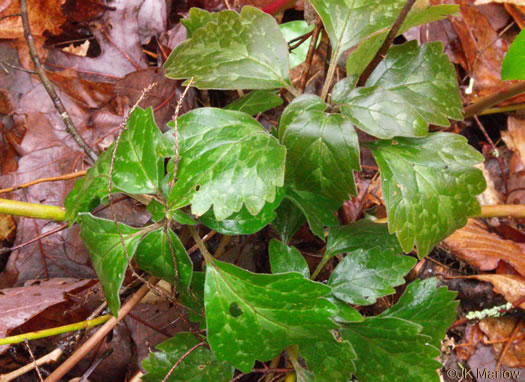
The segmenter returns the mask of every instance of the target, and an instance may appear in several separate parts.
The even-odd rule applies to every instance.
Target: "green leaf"
[[[483,161],[483,156],[473,148],[467,144],[466,139],[460,135],[448,133],[434,133],[424,138],[398,138],[394,140],[370,142],[370,148],[381,172],[382,188],[388,216],[389,230],[395,232],[405,253],[411,251],[416,242],[420,259],[428,254],[432,247],[459,228],[466,224],[468,216],[479,214],[481,208],[475,197],[485,189],[486,185],[482,172],[471,166]]]
[[[335,217],[335,213],[341,204],[337,201],[327,198],[315,193],[306,191],[299,191],[287,186],[285,198],[288,198],[302,213],[305,216],[311,231],[322,240],[325,240],[324,229],[325,226],[331,227],[339,225],[337,218]]]
[[[160,141],[161,133],[155,123],[152,107],[145,110],[137,107],[130,115],[125,130],[122,134],[115,156],[113,172],[113,182],[118,189],[124,192],[132,194],[149,194],[160,193],[160,181],[164,174],[164,159],[156,154],[156,148]]]
[[[355,374],[359,381],[366,382],[370,381],[417,382],[439,381],[439,377],[436,371],[442,365],[434,359],[441,354],[439,350],[429,344],[430,337],[421,334],[422,326],[408,321],[393,317],[370,317],[359,323],[347,324],[345,328],[341,330],[342,337],[351,343],[357,355],[356,368]]]
[[[275,239],[271,239],[268,248],[270,260],[271,270],[273,274],[291,272],[297,272],[302,274],[306,278],[310,278],[310,273],[308,265],[306,261],[302,255],[295,247],[291,247],[284,244]]]
[[[356,250],[346,256],[337,266],[331,275],[328,283],[332,288],[332,294],[336,297],[350,304],[365,305],[369,305],[375,303],[378,298],[395,293],[394,287],[405,283],[404,277],[416,263],[416,259],[411,257],[394,255],[390,253],[384,253],[381,247],[376,247],[369,250]]]
[[[281,105],[283,102],[282,98],[274,91],[259,90],[255,90],[227,105],[224,109],[244,112],[251,115],[256,115]]]
[[[190,9],[190,10],[187,18],[182,19],[179,21],[183,24],[187,31],[187,38],[190,39],[196,31],[212,21],[217,22],[219,13],[211,13],[203,9],[194,7]]]
[[[191,288],[188,290],[183,289],[178,291],[180,294],[181,301],[188,310],[188,316],[189,320],[200,324],[201,329],[206,329],[206,323],[204,311],[204,292],[205,274],[202,272],[194,272],[191,281]]]
[[[332,60],[338,58],[342,52],[354,46],[367,37],[392,25],[404,4],[404,0],[386,0],[379,2],[371,0],[310,0],[311,3],[321,18],[326,31],[330,39],[333,51]]]
[[[282,186],[284,178],[285,148],[273,137],[269,135],[257,121],[245,113],[211,108],[199,108],[191,111],[178,118],[178,124],[180,139],[180,161],[177,174],[177,181],[170,192],[168,201],[171,210],[178,209],[191,203],[193,214],[200,216],[213,206],[215,217],[220,221],[237,212],[245,205],[250,214],[257,215],[263,208],[266,202],[272,203],[276,197],[276,188]]]
[[[382,45],[389,31],[390,30],[386,30],[378,34],[375,34],[365,40],[355,49],[350,53],[346,61],[347,77],[354,75],[360,76]],[[458,12],[459,6],[455,4],[444,4],[422,8],[412,8],[403,23],[397,35],[400,36],[412,27],[425,24],[445,18],[450,15]]]
[[[276,216],[272,223],[273,226],[280,236],[283,243],[288,244],[293,235],[302,227],[306,220],[303,214],[294,204],[290,199],[284,199],[276,210]]]
[[[192,37],[176,47],[169,56],[164,66],[167,77],[177,79],[186,79],[193,78],[196,87],[201,88],[224,89],[270,89],[290,86],[288,58],[288,47],[274,18],[258,9],[250,6],[244,6],[240,15],[232,11],[220,11],[217,16],[209,17],[203,16],[202,11],[199,21],[191,21]]]
[[[111,145],[106,151],[102,153],[92,167],[87,172],[84,178],[77,180],[72,190],[67,196],[64,202],[66,210],[66,219],[71,225],[79,220],[79,213],[84,212],[88,212],[92,210],[100,204],[102,199],[108,195],[109,173],[113,146]]]
[[[329,258],[341,253],[348,252],[352,252],[361,249],[368,250],[378,246],[382,252],[394,255],[403,252],[395,235],[389,233],[387,224],[383,224],[375,223],[369,220],[362,219],[354,223],[344,226],[334,227],[330,229],[328,237],[325,255]]]
[[[113,179],[112,186],[112,192],[120,191],[133,194],[143,193],[148,194],[160,193],[160,180],[164,173],[163,159],[156,154],[156,148],[160,141],[161,134],[155,123],[152,108],[145,109],[137,108],[131,113],[126,128],[122,133],[120,141],[116,151],[112,175]],[[109,176],[112,156],[114,149],[113,143],[99,158],[83,179],[77,181],[73,189],[65,200],[66,218],[70,223],[76,222],[79,212],[88,212],[95,208],[108,193]]]
[[[218,382],[222,381],[226,382],[233,378],[234,368],[225,362],[218,361],[213,353],[205,346],[199,346],[186,356],[186,353],[201,342],[193,334],[186,332],[182,332],[155,347],[159,352],[151,352],[142,362],[142,366],[148,373],[141,378],[147,382],[157,382],[163,380],[170,371],[175,363],[182,359],[182,360],[172,372],[167,380],[169,382],[183,381],[190,382]]]
[[[167,213],[167,217],[182,225],[196,225],[197,223],[195,219],[181,210],[172,210]]]
[[[300,351],[306,362],[309,370],[313,371],[315,375],[315,381],[319,382],[332,381],[337,381],[342,382],[351,380],[351,374],[355,372],[355,366],[354,361],[357,357],[351,344],[347,341],[343,340],[339,342],[332,338],[326,341],[314,341],[306,343],[300,346]]]
[[[523,63],[525,56],[525,32],[522,30],[514,40],[510,46],[505,56],[502,64],[501,75],[502,80],[525,80],[525,69]]]
[[[273,358],[286,347],[306,340],[331,338],[330,330],[336,327],[330,318],[336,311],[334,306],[323,297],[330,293],[330,288],[322,284],[311,281],[296,273],[272,275],[252,273],[230,264],[215,261],[213,265],[207,267],[205,291],[205,310],[209,344],[218,359],[227,361],[243,372],[249,372],[253,367],[255,360],[266,361]]]
[[[417,280],[409,284],[406,290],[396,305],[380,314],[381,317],[394,317],[404,319],[421,325],[423,328],[421,333],[432,338],[431,344],[439,349],[441,340],[445,337],[447,330],[456,318],[458,301],[453,301],[458,293],[449,291],[446,287],[437,288],[438,281],[435,277],[423,280]]]
[[[211,209],[198,219],[209,228],[224,235],[249,235],[257,232],[270,223],[276,216],[275,210],[282,201],[284,194],[283,188],[278,188],[275,200],[271,203],[266,203],[260,212],[254,216],[244,207],[238,212],[223,220],[218,221]]]
[[[282,33],[285,39],[289,44],[291,40],[293,40],[310,32],[314,30],[314,25],[309,25],[306,21],[302,20],[297,20],[280,24],[279,26]],[[311,39],[311,36],[300,45],[296,48],[291,51],[289,56],[290,64],[290,70],[301,64],[306,60],[307,55]],[[321,41],[319,40],[317,44]]]
[[[286,180],[298,189],[317,193],[329,198],[335,199],[341,202],[348,199],[350,194],[356,195],[356,190],[353,173],[360,170],[360,155],[358,138],[351,121],[341,114],[331,114],[324,111],[327,106],[318,96],[310,95],[302,95],[287,106],[281,118],[279,129],[279,141],[287,147],[286,170]]]
[[[341,324],[355,322],[361,322],[365,319],[358,313],[358,311],[348,304],[332,296],[327,298],[338,310],[336,314],[332,318],[336,323]]]
[[[166,213],[166,209],[164,205],[155,199],[152,199],[146,208],[147,210],[151,215],[153,222],[158,222],[165,218]]]
[[[168,227],[166,232],[163,227],[149,233],[140,243],[137,249],[135,257],[138,267],[173,284],[177,278],[178,286],[177,290],[186,289],[190,286],[193,270],[193,264],[178,236]],[[174,257],[176,262],[177,274],[175,274],[173,261]]]
[[[428,135],[428,124],[443,126],[450,126],[448,118],[462,120],[462,106],[454,68],[442,50],[441,42],[418,45],[414,40],[391,48],[386,57],[377,67],[366,82],[366,87],[354,89],[348,81],[343,81],[335,85],[332,98],[334,102],[341,104],[341,111],[362,130],[374,136],[385,139],[400,136],[416,137]]]
[[[117,229],[114,221],[100,218],[94,216],[89,213],[81,213],[79,216],[81,227],[81,231],[80,235],[90,254],[92,264],[97,274],[101,284],[110,309],[113,315],[117,317],[120,306],[119,291],[124,279],[125,273],[128,266],[128,260],[121,242],[121,238]],[[141,239],[141,230],[126,225],[121,223],[118,223],[130,262]]]

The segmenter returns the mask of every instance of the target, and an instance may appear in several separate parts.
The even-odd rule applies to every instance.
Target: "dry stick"
[[[39,368],[33,353],[30,347],[27,339],[25,339],[24,342],[27,348],[33,363],[34,367],[37,372],[40,381],[43,381],[42,375]]]
[[[484,110],[502,102],[519,94],[525,92],[525,80],[514,85],[508,89],[503,91],[486,97],[466,107],[463,115],[465,119],[469,118],[475,115],[479,114]]]
[[[66,130],[72,137],[78,145],[93,162],[97,160],[97,155],[82,137],[76,128],[72,120],[51,82],[42,67],[30,28],[27,10],[27,0],[20,0],[21,14],[25,38],[28,44],[30,56],[35,66],[35,69],[42,83],[53,103],[55,108],[64,122],[66,127]]]
[[[512,343],[516,338],[523,321],[519,320],[512,332],[512,333],[509,339],[504,348],[499,356],[499,358],[496,367],[496,371],[500,370],[501,365],[506,354]]]
[[[58,361],[58,360],[64,352],[59,348],[57,348],[50,353],[38,359],[34,362],[28,364],[7,374],[0,374],[0,382],[7,382],[11,381],[32,370],[37,365],[39,366],[44,364]]]
[[[204,341],[202,341],[191,348],[184,354],[179,358],[173,366],[168,372],[161,382],[166,382],[175,369],[179,366],[182,361],[186,358],[195,350],[199,347],[204,345],[207,343]]]
[[[319,17],[317,18],[314,29],[312,32],[312,35],[307,56],[305,63],[305,68],[302,74],[299,85],[299,90],[302,95],[306,87],[307,81],[313,60],[314,55],[316,48],[318,38],[320,33],[322,29],[322,24]]]
[[[364,86],[364,85],[371,74],[377,66],[385,57],[397,34],[405,19],[416,0],[407,0],[394,23],[383,43],[372,60],[361,75],[358,82],[357,86]]]
[[[33,181],[7,188],[0,189],[0,194],[5,193],[11,192],[16,190],[29,187],[40,183],[56,181],[67,180],[77,178],[85,175],[87,171],[84,170],[59,176],[53,177],[40,178]]]
[[[51,374],[45,379],[45,382],[57,382],[82,359],[86,356],[88,352],[102,340],[142,299],[149,291],[151,289],[144,283],[138,291],[134,293],[130,299],[122,306],[118,313],[118,318],[113,317],[108,321],[91,337],[83,344],[61,365]],[[160,280],[155,277],[151,277],[148,281],[149,284],[154,285]]]

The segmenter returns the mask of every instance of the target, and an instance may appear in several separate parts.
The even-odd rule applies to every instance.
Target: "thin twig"
[[[10,14],[3,16],[0,17],[0,21],[1,21],[7,18],[15,17],[19,17],[22,15],[18,13],[14,14]]]
[[[364,86],[364,85],[371,74],[377,66],[385,57],[405,19],[416,0],[407,0],[404,5],[399,14],[393,25],[380,48],[372,60],[365,69],[361,75],[358,82],[357,86]]]
[[[33,353],[30,347],[27,339],[25,339],[24,342],[27,348],[29,353],[35,369],[39,377],[39,381],[43,381],[43,378],[37,363]]]
[[[113,330],[116,325],[138,304],[149,291],[150,289],[145,283],[121,308],[118,313],[118,318],[113,317],[108,321],[91,337],[83,344],[63,363],[50,375],[45,380],[45,382],[57,382],[83,358],[88,354],[90,350],[98,344],[109,332]],[[148,281],[148,283],[154,285],[160,280],[155,277],[151,277]]]
[[[174,163],[173,178],[169,184],[170,188],[173,187],[177,179],[177,175],[179,160],[180,162],[179,143],[178,120],[179,113],[182,106],[182,103],[188,92],[193,82],[193,76],[189,81],[183,93],[179,99],[172,118],[174,122],[175,149],[175,156]]]
[[[97,159],[97,155],[89,145],[84,140],[76,128],[69,114],[65,108],[53,85],[47,76],[41,65],[40,59],[31,33],[27,9],[27,0],[20,0],[21,15],[25,38],[29,48],[29,54],[35,66],[35,69],[42,83],[53,103],[55,108],[64,122],[66,127],[66,130],[72,137],[78,145],[94,163]]]
[[[87,173],[83,170],[72,173],[54,177],[40,178],[30,182],[8,188],[0,189],[0,194],[5,193],[11,192],[16,190],[29,187],[40,183],[72,179],[83,176]]]
[[[497,372],[501,366],[501,365],[506,354],[512,343],[516,338],[523,321],[519,320],[514,328],[508,341],[499,356],[495,371],[496,370]]]
[[[314,55],[316,48],[318,38],[320,33],[322,29],[322,24],[319,17],[317,18],[314,29],[312,32],[312,37],[310,43],[309,48],[305,62],[305,67],[301,76],[299,84],[299,90],[302,95],[306,87],[307,81],[313,60]]]
[[[472,117],[474,115],[480,114],[484,110],[516,96],[524,92],[525,92],[525,81],[522,81],[501,92],[485,97],[474,103],[466,107],[465,108],[463,115],[465,119]]]
[[[4,61],[0,61],[0,66],[4,65],[13,69],[25,72],[31,74],[37,74],[37,72],[13,65],[9,63]],[[6,72],[7,73],[8,73],[7,69],[3,68]]]
[[[195,350],[199,347],[205,345],[207,341],[202,341],[191,348],[184,354],[180,357],[168,372],[161,382],[166,382],[175,369],[179,366],[182,361],[186,358]]]

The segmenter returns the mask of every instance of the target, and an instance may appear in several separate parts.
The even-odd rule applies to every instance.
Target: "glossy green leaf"
[[[385,29],[383,32],[376,34],[365,40],[355,49],[350,53],[346,61],[347,77],[354,75],[360,76],[382,45],[389,31]],[[414,26],[422,25],[445,18],[450,15],[458,12],[459,6],[455,4],[443,4],[422,8],[412,8],[403,23],[397,35],[400,36]]]
[[[371,381],[376,382],[380,381],[399,382],[420,382],[439,381],[439,377],[436,371],[442,364],[435,359],[441,352],[429,343],[431,338],[422,334],[422,326],[403,319],[392,317],[368,317],[364,322],[348,324],[341,330],[342,338],[351,343],[357,355],[355,374],[359,381],[366,382]]]
[[[256,115],[281,105],[283,102],[282,98],[274,91],[260,90],[255,90],[227,105],[224,109],[244,112],[251,115]]]
[[[79,218],[79,213],[84,212],[88,212],[92,210],[100,204],[102,199],[107,196],[108,192],[109,176],[109,172],[113,145],[110,148],[101,154],[95,163],[92,168],[90,168],[82,179],[77,180],[73,188],[64,201],[64,205],[66,209],[66,220],[71,224],[75,223]]]
[[[166,231],[163,227],[149,233],[140,243],[136,252],[135,259],[139,268],[144,270],[173,284],[177,281],[177,289],[187,289],[190,285],[193,269],[193,265],[182,243],[176,234],[169,227]],[[175,275],[174,259],[175,259],[177,271]]]
[[[194,7],[189,10],[188,17],[180,20],[181,23],[183,24],[187,31],[187,38],[190,39],[197,30],[212,21],[217,22],[220,13],[211,13],[203,9]]]
[[[281,188],[277,190],[277,194],[275,200],[271,203],[266,203],[260,212],[254,216],[244,207],[238,212],[221,221],[217,220],[212,210],[205,213],[199,220],[209,228],[224,235],[249,235],[257,232],[270,223],[276,217],[275,209],[278,207],[282,200],[284,195],[284,189]]]
[[[166,209],[164,205],[155,199],[152,199],[150,203],[146,206],[147,211],[151,214],[152,219],[154,222],[158,222],[165,218],[166,213]]]
[[[333,295],[327,298],[337,309],[337,312],[332,318],[334,321],[342,325],[342,324],[354,322],[361,322],[365,319],[358,313],[358,311],[348,304],[339,299],[335,298]]]
[[[289,78],[288,49],[286,42],[279,29],[278,25],[273,17],[254,7],[244,6],[241,14],[231,11],[222,11],[210,18],[201,16],[200,21],[194,23],[196,29],[192,26],[192,37],[176,47],[169,56],[164,66],[166,74],[169,78],[180,79],[188,79],[193,78],[195,86],[199,88],[226,89],[270,89],[290,86]]]
[[[510,46],[504,58],[502,65],[501,72],[501,76],[502,80],[525,80],[525,68],[523,64],[525,57],[525,33],[522,28],[522,30],[514,40]]]
[[[332,59],[337,59],[342,52],[354,46],[367,37],[392,25],[404,4],[404,0],[386,0],[379,2],[372,0],[310,0],[311,3],[321,18],[326,31],[330,39],[331,45],[333,50]]]
[[[275,275],[255,274],[229,264],[216,261],[213,265],[207,267],[205,291],[205,309],[209,344],[218,359],[228,361],[243,372],[251,371],[255,360],[267,361],[273,358],[286,347],[306,340],[331,338],[330,330],[337,328],[330,318],[335,312],[335,307],[323,297],[330,293],[330,288],[322,284],[308,280],[298,273],[288,273]]]
[[[156,148],[160,141],[161,133],[155,123],[152,107],[145,110],[137,107],[130,115],[126,126],[126,130],[123,132],[116,152],[112,177],[116,188],[125,192],[133,194],[149,194],[160,193],[160,181],[164,174],[164,159],[156,154]]]
[[[395,293],[394,287],[405,283],[404,277],[416,263],[416,259],[406,256],[395,255],[385,252],[378,246],[368,250],[357,250],[350,253],[339,263],[331,275],[328,283],[332,288],[332,294],[336,297],[350,304],[363,305],[369,305],[375,303],[378,298]]]
[[[310,278],[310,273],[308,265],[301,253],[294,247],[288,246],[272,238],[269,243],[268,251],[269,253],[271,269],[272,273],[277,274],[277,273],[296,272],[301,273],[306,278]]]
[[[182,289],[178,291],[180,296],[181,301],[187,309],[189,320],[200,324],[201,329],[206,329],[206,324],[204,310],[204,292],[205,274],[202,272],[194,272],[191,282],[191,288],[187,290]]]
[[[202,215],[212,207],[217,220],[223,220],[245,206],[250,214],[255,215],[259,213],[267,202],[271,203],[276,199],[277,188],[283,185],[284,178],[285,148],[273,137],[269,135],[257,121],[245,113],[211,108],[199,108],[191,111],[178,118],[178,124],[180,139],[180,154],[181,160],[178,167],[177,180],[169,195],[169,204],[171,209],[178,209],[191,203],[192,213],[198,216]]]
[[[79,216],[81,227],[81,231],[80,235],[90,254],[92,264],[97,274],[101,284],[110,309],[113,315],[117,316],[120,306],[119,291],[124,279],[125,273],[128,266],[128,260],[118,231],[114,221],[100,218],[94,216],[89,213],[81,213]],[[133,256],[141,238],[141,230],[119,223],[119,227],[130,261]]]
[[[383,224],[375,223],[369,220],[362,219],[354,223],[344,226],[334,227],[330,229],[327,241],[325,256],[332,257],[338,254],[346,252],[352,252],[360,249],[367,250],[378,246],[382,252],[394,255],[402,252],[400,245],[395,235],[389,233],[387,224]]]
[[[140,378],[147,382],[157,382],[163,380],[177,362],[182,359],[176,368],[172,370],[167,382],[175,382],[179,381],[192,382],[228,382],[233,376],[234,368],[225,362],[218,361],[214,354],[205,346],[199,346],[190,353],[186,355],[194,346],[198,345],[201,341],[192,334],[187,332],[181,332],[168,340],[156,346],[157,352],[152,352],[141,362],[146,374]]]
[[[315,193],[306,191],[299,191],[287,186],[285,198],[288,198],[302,213],[305,216],[311,231],[322,240],[325,240],[324,229],[325,226],[331,227],[339,225],[337,218],[335,217],[335,213],[341,204],[335,200],[327,198]]]
[[[435,245],[459,228],[466,224],[468,216],[479,214],[480,208],[475,196],[479,194],[485,189],[486,185],[482,172],[472,166],[483,161],[483,156],[473,148],[467,144],[466,139],[460,135],[448,133],[434,133],[424,138],[397,138],[393,140],[372,142],[370,147],[381,172],[382,189],[388,216],[389,230],[396,233],[404,252],[410,252],[416,242],[419,258],[426,256]]]
[[[356,196],[356,190],[353,171],[360,171],[360,155],[358,138],[351,121],[341,114],[335,114],[325,113],[326,104],[317,96],[311,95],[303,95],[292,102],[285,110],[281,118],[279,129],[279,141],[287,147],[286,170],[286,177],[287,183],[292,184],[298,189],[317,193],[329,198],[335,199],[341,202],[348,199],[351,194]]]
[[[195,219],[181,210],[172,210],[167,212],[167,217],[182,225],[196,225],[197,223]]]
[[[302,20],[289,21],[291,22],[281,23],[279,26],[282,33],[285,39],[289,44],[291,40],[293,40],[310,32],[314,30],[314,25],[309,25],[306,21]],[[291,51],[289,56],[290,64],[290,70],[297,66],[304,62],[306,59],[311,39],[311,36],[300,45]],[[294,44],[298,42],[297,40]]]
[[[414,40],[403,44],[392,47],[385,58],[377,67],[368,79],[364,88],[353,88],[353,84],[343,81],[334,86],[332,100],[341,105],[341,111],[362,130],[374,136],[385,139],[397,136],[417,137],[428,135],[428,124],[443,126],[449,126],[449,119],[463,120],[462,105],[455,71],[447,56],[443,53],[441,42],[430,43],[419,46]]]
[[[300,352],[306,361],[309,370],[313,371],[315,375],[314,381],[318,382],[335,381],[342,382],[351,380],[351,376],[355,371],[355,366],[354,362],[357,357],[351,344],[347,341],[343,341],[339,342],[332,338],[326,341],[314,341],[301,345]]]
[[[456,318],[458,301],[453,301],[458,293],[452,292],[445,287],[438,288],[438,281],[435,277],[423,280],[417,280],[409,284],[407,288],[397,304],[380,314],[381,317],[394,317],[404,319],[421,325],[423,328],[421,333],[431,337],[430,343],[434,346],[439,349],[441,342],[445,336],[448,329]]]
[[[306,220],[303,214],[294,204],[290,199],[285,198],[276,210],[276,216],[272,223],[273,226],[280,236],[283,243],[288,244],[293,235],[303,226]]]

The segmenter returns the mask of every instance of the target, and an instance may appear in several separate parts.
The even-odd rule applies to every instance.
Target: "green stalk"
[[[64,221],[66,210],[62,207],[24,202],[5,199],[0,199],[0,213],[4,214],[28,217],[57,221]]]
[[[79,322],[72,324],[62,326],[38,331],[23,334],[2,338],[0,340],[0,345],[16,344],[17,343],[24,342],[24,340],[31,340],[48,337],[64,333],[71,332],[84,329],[91,327],[97,326],[102,324],[109,320],[113,316],[109,315],[104,315],[93,319]]]

